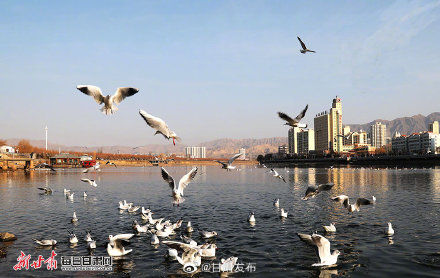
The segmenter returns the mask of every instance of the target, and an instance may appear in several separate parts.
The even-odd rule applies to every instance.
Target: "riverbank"
[[[388,166],[403,166],[420,165],[433,166],[440,165],[440,155],[401,155],[399,156],[380,156],[362,157],[340,158],[317,158],[299,159],[301,158],[293,159],[294,158],[286,159],[288,158],[280,159],[262,160],[261,163],[269,165],[285,166],[290,165],[313,165],[317,164],[330,165],[354,165],[377,166],[381,165]]]
[[[165,165],[170,166],[196,165],[207,165],[205,166],[214,165],[219,165],[219,163],[212,160],[203,160],[173,160],[165,162],[159,162],[158,164],[154,163],[154,164],[149,161],[145,160],[138,161],[124,160],[112,160],[100,161],[102,167],[115,167],[112,165],[106,165],[105,162],[109,161],[117,166],[132,167],[146,167],[161,166]],[[245,165],[255,165],[260,164],[255,160],[248,160],[238,161],[234,161],[234,166]]]

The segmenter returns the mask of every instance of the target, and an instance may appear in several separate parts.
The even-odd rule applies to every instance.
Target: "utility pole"
[[[47,152],[48,149],[48,128],[46,124],[45,131],[45,148]]]

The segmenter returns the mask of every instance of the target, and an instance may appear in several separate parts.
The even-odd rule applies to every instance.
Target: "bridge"
[[[0,168],[4,170],[8,170],[10,167],[13,171],[17,169],[17,162],[24,162],[25,164],[24,170],[25,169],[33,169],[35,166],[35,159],[32,158],[28,155],[21,154],[17,154],[13,153],[15,154],[0,154]]]

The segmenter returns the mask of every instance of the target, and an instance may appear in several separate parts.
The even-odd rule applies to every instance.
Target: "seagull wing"
[[[241,156],[241,153],[237,153],[239,154],[236,154],[228,160],[228,163],[229,165],[233,163],[237,158]]]
[[[149,126],[155,129],[161,133],[166,137],[169,136],[170,131],[166,123],[161,119],[157,117],[153,116],[142,110],[139,110],[139,113],[141,116]]]
[[[227,163],[225,163],[217,160],[214,162],[217,162],[223,165],[223,166],[227,166]]]
[[[318,189],[320,193],[322,191],[327,191],[331,189],[333,189],[331,188],[335,185],[332,183],[326,183],[328,184],[323,184],[319,185]]]
[[[99,104],[102,104],[104,101],[104,96],[103,96],[100,88],[96,86],[90,85],[79,85],[78,84],[77,89],[85,94],[93,97],[95,101]]]
[[[296,121],[286,114],[282,112],[278,112],[278,116],[282,119],[286,121],[290,124],[293,124],[298,123]]]
[[[196,167],[194,168],[180,179],[179,184],[179,189],[182,193],[186,187],[195,177],[197,173],[198,168]]]
[[[85,182],[89,182],[87,183],[92,184],[92,181],[89,179],[84,178],[82,179],[81,180],[81,181]]]
[[[182,251],[187,250],[193,247],[190,245],[182,242],[174,241],[163,241],[161,242],[171,248]]]
[[[121,87],[117,89],[115,94],[111,97],[111,102],[113,102],[116,104],[118,104],[127,97],[132,96],[137,93],[138,93],[139,89],[131,87]]]
[[[331,255],[330,250],[330,242],[324,237],[320,235],[315,234],[311,236],[314,243],[315,243],[318,248],[318,252],[321,262],[322,262]]]
[[[135,235],[133,234],[118,234],[114,236],[113,235],[113,240],[123,240],[127,241],[133,237]]]
[[[297,233],[297,234],[300,239],[301,240],[306,243],[310,245],[316,246],[314,245],[316,245],[312,239],[312,236],[307,234],[299,233]]]
[[[358,198],[356,202],[356,206],[359,207],[362,205],[368,205],[373,203],[369,200],[364,198]]]
[[[298,122],[302,121],[301,120],[305,115],[308,108],[308,103],[306,106],[298,115],[294,120],[294,121]]]
[[[305,193],[305,197],[303,199],[307,200],[310,197],[314,195],[315,195],[318,190],[318,187],[311,185],[313,186],[308,186],[308,187]]]
[[[172,190],[173,189],[175,188],[175,182],[172,176],[170,176],[168,172],[162,167],[161,168],[161,174],[163,179],[168,183]]]
[[[306,46],[300,38],[301,37],[297,37],[303,49],[303,50],[307,50],[307,47]]]

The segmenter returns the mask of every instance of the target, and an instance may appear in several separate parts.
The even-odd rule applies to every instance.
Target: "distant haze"
[[[330,108],[332,99],[337,95],[342,98],[344,123],[367,123],[375,119],[390,119],[419,114],[426,115],[439,109],[440,66],[440,1],[352,1],[337,3],[333,1],[230,1],[74,1],[3,1],[0,10],[1,45],[0,50],[0,138],[18,138],[43,139],[46,124],[49,129],[49,141],[67,146],[132,146],[161,145],[163,149],[169,149],[171,144],[148,127],[138,114],[139,108],[164,119],[183,140],[182,145],[193,145],[222,138],[263,138],[286,137],[287,128],[276,114],[279,110],[295,117],[307,103],[310,107],[303,121],[311,125],[316,114]],[[122,101],[116,114],[104,116],[93,99],[75,89],[78,84],[99,85],[105,94],[113,94],[118,86],[133,86],[140,89],[139,93]],[[301,55],[297,35],[316,53]]]

